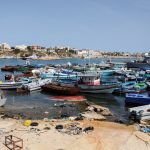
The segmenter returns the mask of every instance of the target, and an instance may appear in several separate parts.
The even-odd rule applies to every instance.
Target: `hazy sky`
[[[78,48],[87,48],[104,50],[111,51],[148,51],[150,48],[150,0],[0,0],[0,43],[4,42],[8,42],[12,46],[18,44],[25,44],[29,45],[34,44],[39,44],[44,46],[67,45]]]

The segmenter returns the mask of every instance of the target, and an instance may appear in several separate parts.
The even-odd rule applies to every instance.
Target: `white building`
[[[100,57],[102,56],[100,51],[90,50],[79,50],[78,52],[77,50],[77,55],[80,57],[88,58],[89,57],[93,58]]]
[[[27,48],[27,46],[25,45],[17,45],[16,44],[15,49],[26,50]]]
[[[2,43],[0,46],[1,49],[10,49],[12,48],[8,45],[10,44],[4,43]]]
[[[78,52],[77,50],[77,55],[80,57],[87,57],[89,53],[89,50],[79,50]]]

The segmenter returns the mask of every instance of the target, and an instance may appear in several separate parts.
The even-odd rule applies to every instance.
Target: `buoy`
[[[31,125],[32,121],[31,120],[27,120],[24,122],[24,126],[28,126],[27,127]]]

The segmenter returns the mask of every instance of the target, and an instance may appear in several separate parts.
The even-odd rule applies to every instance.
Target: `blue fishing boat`
[[[126,94],[125,100],[125,104],[128,105],[145,105],[150,104],[150,95],[147,93],[140,94],[136,94],[130,93],[131,94]]]
[[[59,79],[76,79],[80,78],[76,75],[70,75],[59,73],[42,73],[40,77],[43,79],[50,78],[57,79],[61,80]]]
[[[112,76],[115,72],[115,70],[112,70],[109,69],[105,70],[101,70],[100,73],[101,76]]]
[[[123,83],[121,87],[124,89],[132,89],[136,83],[135,81],[129,81],[124,83]]]
[[[116,88],[113,92],[113,94],[115,94],[115,95],[125,95],[126,93],[143,93],[143,91],[137,90],[136,89],[123,89],[123,88]],[[144,92],[145,92],[145,91]]]

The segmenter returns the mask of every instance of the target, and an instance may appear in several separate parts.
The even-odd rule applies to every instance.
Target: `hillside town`
[[[11,46],[7,43],[3,43],[1,44],[0,45],[0,58],[25,58],[40,59],[47,60],[51,59],[70,58],[83,58],[81,59],[88,58],[92,58],[111,57],[120,57],[124,58],[129,57],[142,57],[143,53],[141,52],[142,53],[135,52],[137,53],[125,52],[116,52],[115,50],[112,52],[105,50],[100,50],[84,49],[80,49],[74,48],[67,46],[61,46],[49,47],[45,47],[38,45],[19,45]]]

